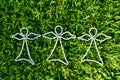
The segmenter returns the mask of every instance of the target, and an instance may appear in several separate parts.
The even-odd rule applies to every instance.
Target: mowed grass
[[[55,0],[57,1],[51,0],[0,0],[0,78],[3,80],[120,80],[120,1],[118,0]],[[16,33],[19,32],[20,28],[25,27],[29,29],[29,32],[34,32],[38,34],[43,34],[50,31],[54,31],[54,27],[57,25],[61,25],[62,26],[64,31],[70,31],[70,32],[78,37],[84,34],[89,32],[89,28],[93,27],[97,28],[99,33],[104,33],[107,35],[112,37],[113,38],[102,43],[97,42],[98,49],[99,49],[101,56],[104,62],[104,66],[102,66],[93,62],[87,62],[81,63],[81,59],[85,53],[90,43],[89,41],[87,42],[78,40],[76,39],[78,38],[67,41],[63,41],[63,45],[65,49],[66,56],[69,62],[69,65],[65,65],[59,62],[46,62],[46,59],[49,55],[55,43],[55,40],[51,40],[45,39],[42,37],[37,39],[33,41],[28,41],[29,46],[32,58],[34,60],[35,64],[36,65],[32,65],[28,62],[24,61],[15,62],[14,58],[15,59],[19,53],[22,45],[22,41],[18,41],[12,38],[11,36]],[[61,49],[57,49],[58,54],[62,54]]]

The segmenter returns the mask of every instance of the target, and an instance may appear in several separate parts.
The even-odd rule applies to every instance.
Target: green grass
[[[49,0],[0,0],[0,77],[4,80],[120,80],[120,1],[118,0],[55,0],[57,1]],[[65,31],[67,30],[74,34],[78,37],[84,34],[84,33],[88,33],[89,28],[94,27],[96,27],[100,33],[104,33],[110,36],[112,36],[112,40],[108,40],[103,43],[98,43],[100,53],[104,62],[104,66],[99,66],[101,65],[91,62],[87,62],[81,63],[81,59],[86,51],[89,44],[89,42],[80,41],[76,39],[67,41],[63,41],[63,45],[65,48],[65,52],[68,60],[70,64],[67,66],[59,62],[51,62],[53,63],[46,62],[46,59],[49,55],[53,46],[54,46],[55,41],[50,40],[42,38],[42,37],[37,39],[34,41],[29,41],[29,46],[31,53],[32,58],[35,62],[35,65],[31,65],[30,63],[25,61],[15,62],[14,60],[19,53],[21,48],[22,42],[11,38],[12,35],[18,32],[20,28],[24,27],[28,28],[30,32],[33,32],[43,34],[49,31],[53,31],[56,25],[61,25]],[[59,50],[56,52],[60,52]]]

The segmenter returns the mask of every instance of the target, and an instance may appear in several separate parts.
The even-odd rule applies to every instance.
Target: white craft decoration
[[[62,39],[65,40],[69,40],[77,37],[69,32],[70,31],[63,32],[63,28],[62,27],[58,25],[58,26],[55,27],[55,32],[51,31],[52,32],[48,32],[44,34],[43,33],[43,37],[49,39],[56,39],[56,42],[53,49],[52,50],[52,51],[46,60],[46,61],[50,62],[54,61],[58,61],[66,65],[70,64],[69,63],[66,57],[62,43]],[[66,62],[63,61],[59,59],[53,59],[49,60],[53,53],[56,48],[56,47],[58,43],[59,41],[61,46],[61,47],[63,55],[64,55],[64,58]],[[68,34],[72,37],[66,38],[62,36],[66,34]],[[50,37],[46,36],[49,35],[50,34],[54,35],[54,37]],[[56,30],[59,28],[60,29],[60,33]]]
[[[30,62],[33,66],[34,64],[34,62],[31,57],[28,45],[27,40],[34,40],[39,37],[41,37],[41,35],[39,34],[32,33],[32,32],[28,34],[28,29],[26,28],[21,28],[20,31],[20,33],[17,33],[11,37],[14,38],[18,40],[23,40],[22,48],[21,49],[20,54],[16,57],[15,61],[19,61],[24,60]],[[25,44],[27,49],[29,59],[23,58],[19,59],[19,58],[21,55],[23,51],[24,47]],[[30,35],[34,35],[36,37],[32,38],[29,38]],[[26,30],[26,34],[23,33],[23,30]],[[16,37],[18,36],[21,36],[21,38]]]
[[[91,40],[90,46],[88,48],[86,52],[81,60],[81,62],[90,61],[95,62],[103,66],[103,64],[104,64],[99,52],[96,42],[97,41],[103,42],[108,39],[111,39],[111,36],[108,36],[102,33],[97,35],[98,32],[96,28],[90,28],[89,33],[90,34],[85,34],[77,38],[80,40],[89,41]],[[95,47],[97,51],[98,55],[99,58],[101,62],[95,61],[97,60],[85,59],[85,58],[87,55],[93,43],[95,44]],[[104,36],[106,38],[102,40],[96,38],[100,37],[98,36]],[[95,33],[93,36],[92,32],[94,29]],[[83,38],[85,37],[90,37],[87,39]]]

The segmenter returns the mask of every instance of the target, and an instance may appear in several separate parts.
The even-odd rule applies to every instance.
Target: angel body
[[[111,39],[111,37],[106,35],[102,33],[103,34],[99,34],[97,35],[98,32],[96,28],[90,28],[89,33],[90,34],[85,34],[77,38],[80,40],[89,41],[91,40],[91,42],[86,52],[81,60],[82,62],[89,61],[95,62],[101,65],[103,65],[104,64],[99,52],[96,42],[97,41],[103,42],[108,39]],[[94,44],[99,58],[101,62],[99,62],[95,60],[89,59],[85,59],[85,58],[87,55],[92,45],[93,44]],[[98,39],[99,36],[103,36],[106,37],[102,40]],[[93,36],[92,31],[93,29],[95,32],[95,34]],[[89,37],[89,39],[85,39],[84,37]]]
[[[41,35],[39,34],[32,33],[32,32],[28,34],[28,29],[26,28],[21,28],[20,31],[20,33],[17,33],[11,37],[14,38],[18,40],[23,40],[22,46],[21,50],[19,54],[15,59],[15,61],[19,61],[24,60],[30,62],[33,66],[34,64],[34,62],[31,57],[29,49],[27,40],[34,40],[39,37],[41,37]],[[21,55],[25,46],[26,45],[27,50],[29,59],[23,58],[19,59],[19,58]],[[30,35],[34,35],[36,37],[32,38],[29,38]],[[26,32],[26,34],[23,33],[23,30],[27,31]],[[18,36],[22,37],[20,38],[16,37]]]
[[[43,37],[49,39],[56,39],[56,42],[52,50],[52,51],[49,56],[46,60],[46,61],[50,62],[55,61],[59,61],[64,64],[66,65],[70,64],[69,63],[66,57],[62,43],[62,39],[65,40],[69,40],[73,38],[75,38],[75,36],[69,32],[68,31],[64,32],[63,33],[63,28],[62,27],[58,25],[58,26],[55,27],[55,32],[51,31],[52,32],[48,32],[44,34],[43,33]],[[53,59],[49,60],[53,53],[56,48],[56,47],[58,43],[59,41],[60,43],[60,44],[64,58],[66,62],[63,61],[59,59]],[[66,38],[62,36],[66,34],[68,34],[72,37]],[[51,34],[55,36],[53,37],[52,38],[47,36],[48,35]],[[58,27],[61,31],[59,32],[57,31]]]

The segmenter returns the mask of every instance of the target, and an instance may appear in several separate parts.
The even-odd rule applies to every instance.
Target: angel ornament
[[[91,42],[86,52],[81,60],[81,62],[90,61],[95,62],[103,66],[103,64],[104,64],[99,52],[96,42],[97,41],[103,42],[107,40],[107,39],[111,39],[111,37],[106,35],[102,33],[103,34],[99,34],[97,35],[98,32],[96,28],[90,28],[89,33],[90,34],[85,34],[77,38],[80,40],[88,41],[92,41]],[[95,46],[95,48],[97,52],[98,57],[100,61],[100,62],[95,60],[89,59],[84,58],[87,56],[89,51],[92,46],[93,43]],[[101,37],[100,36],[106,37],[104,39],[100,39],[97,37]],[[87,39],[85,39],[85,37],[90,37]],[[94,31],[94,35],[93,33]]]
[[[55,32],[51,31],[52,32],[48,32],[44,34],[43,33],[43,37],[51,40],[56,39],[56,42],[52,50],[52,51],[46,60],[46,61],[50,62],[54,61],[58,61],[66,65],[70,64],[69,63],[66,57],[62,43],[62,39],[65,40],[69,40],[74,38],[77,37],[69,32],[70,31],[63,32],[63,28],[62,27],[58,25],[58,26],[55,27]],[[50,58],[55,50],[57,46],[57,45],[59,41],[62,51],[65,61],[58,59],[51,59],[50,61]],[[71,36],[67,38],[63,37],[63,35],[64,35],[67,34]],[[49,36],[46,36],[51,34],[55,36],[53,37],[47,37]],[[60,32],[58,32],[58,29],[60,29]]]
[[[23,40],[22,46],[21,50],[19,54],[16,58],[15,61],[20,61],[24,60],[30,62],[33,66],[34,64],[34,62],[31,57],[29,49],[27,40],[34,40],[39,37],[41,37],[41,35],[39,34],[32,33],[32,32],[28,34],[28,29],[26,28],[21,28],[20,31],[20,33],[17,33],[11,37],[14,38],[18,40]],[[27,54],[29,58],[30,59],[23,58],[19,58],[23,52],[24,47],[26,44],[26,47],[28,54]],[[35,36],[33,37],[35,38],[30,38],[31,35]],[[24,32],[25,30],[25,34]],[[19,36],[21,37],[18,37]]]

